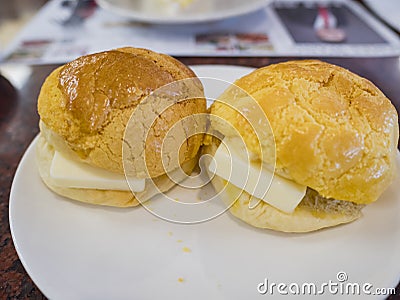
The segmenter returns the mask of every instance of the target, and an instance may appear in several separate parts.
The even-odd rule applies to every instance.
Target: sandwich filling
[[[208,167],[210,173],[220,177],[229,184],[226,188],[228,192],[239,191],[235,189],[229,188],[230,184],[251,195],[254,199],[262,201],[285,213],[292,214],[299,205],[309,209],[326,213],[338,213],[342,211],[359,211],[365,205],[359,205],[352,202],[333,199],[323,197],[314,190],[306,186],[301,185],[291,180],[275,174],[268,165],[253,161],[246,154],[246,150],[236,138],[232,139],[225,138],[218,147]],[[252,202],[251,206],[257,205],[259,202]]]
[[[127,180],[123,174],[114,173],[98,167],[91,166],[86,163],[80,162],[76,160],[69,159],[61,153],[55,150],[50,169],[50,176],[56,185],[71,188],[91,189],[110,190],[115,190],[141,192],[145,190],[145,178],[139,178],[129,177]]]
[[[277,175],[264,164],[253,161],[248,156],[244,145],[236,138],[232,139],[225,138],[218,148],[208,168],[211,173],[219,176],[225,180],[238,187],[255,197],[287,213],[292,213],[304,196],[306,192],[306,187],[298,184],[292,181]]]
[[[49,174],[53,183],[59,187],[70,188],[103,190],[126,191],[131,191],[137,193],[144,192],[146,189],[146,182],[150,178],[140,178],[132,176],[126,176],[123,174],[114,173],[98,167],[92,166],[86,163],[71,159],[66,156],[59,151],[55,151],[51,162]],[[187,173],[187,169],[188,165],[194,165],[193,160],[190,160],[179,167],[165,174],[167,178],[173,178],[177,182],[183,181]]]

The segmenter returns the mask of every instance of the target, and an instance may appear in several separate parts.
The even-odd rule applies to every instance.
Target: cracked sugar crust
[[[66,146],[78,155],[80,159],[92,165],[106,169],[113,172],[123,173],[122,149],[125,127],[138,104],[153,91],[164,85],[177,80],[197,77],[190,69],[172,57],[147,50],[127,47],[83,57],[76,60],[53,71],[46,80],[42,87],[38,100],[38,110],[41,120],[47,128],[65,140]],[[206,99],[196,99],[192,101],[183,101],[175,104],[157,118],[151,133],[154,137],[149,138],[145,145],[150,175],[154,177],[163,174],[162,165],[155,161],[160,160],[160,156],[153,145],[162,142],[161,138],[165,135],[165,131],[183,116],[206,112]],[[187,142],[187,147],[182,147],[181,163],[190,159],[196,155],[203,137],[199,135],[190,138]],[[137,139],[130,142],[130,147],[134,148],[142,144],[144,140],[144,133],[138,132]],[[204,95],[199,82],[197,94]],[[149,112],[143,112],[144,116]]]
[[[238,80],[234,83],[251,95],[264,111],[272,129],[276,145],[276,172],[315,190],[325,198],[333,198],[362,204],[375,201],[390,183],[395,175],[398,134],[398,119],[396,109],[380,90],[369,81],[341,67],[318,61],[291,61],[261,68]],[[272,138],[260,141],[261,148],[250,126],[237,112],[220,103],[214,103],[210,114],[220,116],[233,124],[243,137],[250,151],[261,157],[261,149],[266,153],[271,153]],[[217,124],[215,129],[224,133],[224,129]],[[264,156],[264,161],[273,165],[273,161]],[[232,104],[241,100],[231,97]]]

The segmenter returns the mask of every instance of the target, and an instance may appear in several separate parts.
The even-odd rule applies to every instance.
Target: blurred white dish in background
[[[97,2],[103,9],[111,11],[122,16],[128,17],[134,20],[144,22],[162,24],[194,23],[201,22],[213,21],[245,14],[258,10],[266,6],[272,0],[249,0],[245,1],[241,0],[97,0]]]
[[[140,0],[137,2],[141,2],[141,8],[144,14],[152,14],[157,13],[161,15],[170,16],[175,16],[181,13],[205,12],[213,10],[213,0],[159,0]],[[126,3],[133,2],[130,0],[125,0]]]
[[[400,1],[398,0],[364,0],[365,4],[385,21],[395,29],[400,32]]]

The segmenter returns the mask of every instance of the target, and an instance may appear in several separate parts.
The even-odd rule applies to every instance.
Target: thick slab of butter
[[[68,159],[60,153],[56,151],[50,168],[50,175],[54,182],[56,184],[63,187],[87,189],[115,190],[130,191],[125,175],[117,174],[76,161]],[[132,191],[139,192],[143,191],[145,188],[145,179],[129,178],[129,183]]]
[[[247,159],[246,151],[236,140],[230,141],[225,139],[223,143],[221,143],[214,156],[214,160],[210,163],[209,168],[210,172],[219,176],[257,198],[262,200],[278,209],[287,213],[292,213],[304,196],[306,192],[306,187],[298,184],[292,181],[274,174],[265,168]]]

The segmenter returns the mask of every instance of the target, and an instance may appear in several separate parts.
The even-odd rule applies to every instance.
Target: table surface
[[[30,67],[31,74],[24,84],[18,84],[18,88],[12,86],[4,77],[0,77],[0,205],[0,299],[46,299],[31,280],[22,266],[14,248],[9,227],[8,210],[9,197],[12,180],[18,164],[26,148],[38,132],[38,122],[39,118],[36,109],[37,96],[45,77],[56,67],[56,65]],[[331,58],[322,60],[342,66],[372,81],[392,100],[398,111],[400,111],[400,61],[398,57],[391,58]],[[292,59],[290,58],[216,58],[187,57],[178,59],[187,65],[206,64],[226,64],[259,67],[275,63]],[[397,287],[397,293],[387,299],[400,299],[400,283]]]

